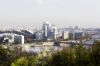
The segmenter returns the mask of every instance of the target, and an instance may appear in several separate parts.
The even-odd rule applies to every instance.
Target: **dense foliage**
[[[52,55],[45,57],[40,58],[36,56],[32,55],[29,55],[22,52],[21,49],[16,49],[15,47],[14,51],[11,51],[9,48],[5,49],[1,47],[0,48],[0,66],[100,66],[100,43],[97,43],[95,44],[91,47],[89,47],[87,48],[81,45],[76,46],[72,48],[64,48],[63,51],[59,51],[55,53],[52,53]]]
[[[100,44],[95,44],[94,46],[90,48],[86,48],[81,45],[77,46],[78,47],[64,49],[64,50],[53,54],[52,56],[44,66],[100,66]]]

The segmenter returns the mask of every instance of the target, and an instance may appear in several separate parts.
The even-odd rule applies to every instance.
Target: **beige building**
[[[65,40],[69,39],[69,31],[65,31],[62,33],[62,37],[64,41]]]

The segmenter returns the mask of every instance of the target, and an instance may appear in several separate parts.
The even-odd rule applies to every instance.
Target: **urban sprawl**
[[[48,22],[44,22],[41,29],[39,30],[25,30],[27,29],[23,30],[1,30],[0,33],[0,44],[4,46],[4,48],[10,47],[12,49],[15,47],[19,47],[23,49],[23,51],[33,53],[37,53],[39,54],[41,52],[46,52],[44,51],[48,52],[59,51],[63,49],[63,47],[73,47],[78,45],[81,44],[85,47],[88,48],[86,47],[90,47],[94,44],[95,44],[96,41],[100,41],[100,29],[98,28],[81,28],[77,27],[77,26],[73,28],[74,27],[64,28],[58,28],[54,25],[53,25]]]

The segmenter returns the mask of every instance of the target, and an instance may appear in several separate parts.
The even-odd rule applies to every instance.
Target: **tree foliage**
[[[53,53],[49,56],[40,58],[37,58],[37,56],[31,55],[29,53],[29,55],[22,52],[21,49],[15,48],[14,51],[12,51],[8,48],[4,49],[6,48],[2,48],[0,45],[0,66],[100,66],[100,44],[98,41],[97,43],[92,46],[93,47],[86,48],[83,46],[82,45],[76,46],[72,48],[65,48],[61,51],[55,52],[57,53]]]
[[[78,46],[73,48],[66,48],[62,51],[55,53],[52,55],[51,59],[48,60],[47,64],[43,65],[46,66],[100,66],[100,43],[95,44],[94,46],[90,48],[86,48],[81,45]]]

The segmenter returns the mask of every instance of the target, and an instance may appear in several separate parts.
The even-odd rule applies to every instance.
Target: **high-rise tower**
[[[51,26],[52,25],[48,23],[48,21],[46,21],[45,23],[44,21],[43,28],[43,36],[44,40],[48,40],[46,39],[48,38]]]

